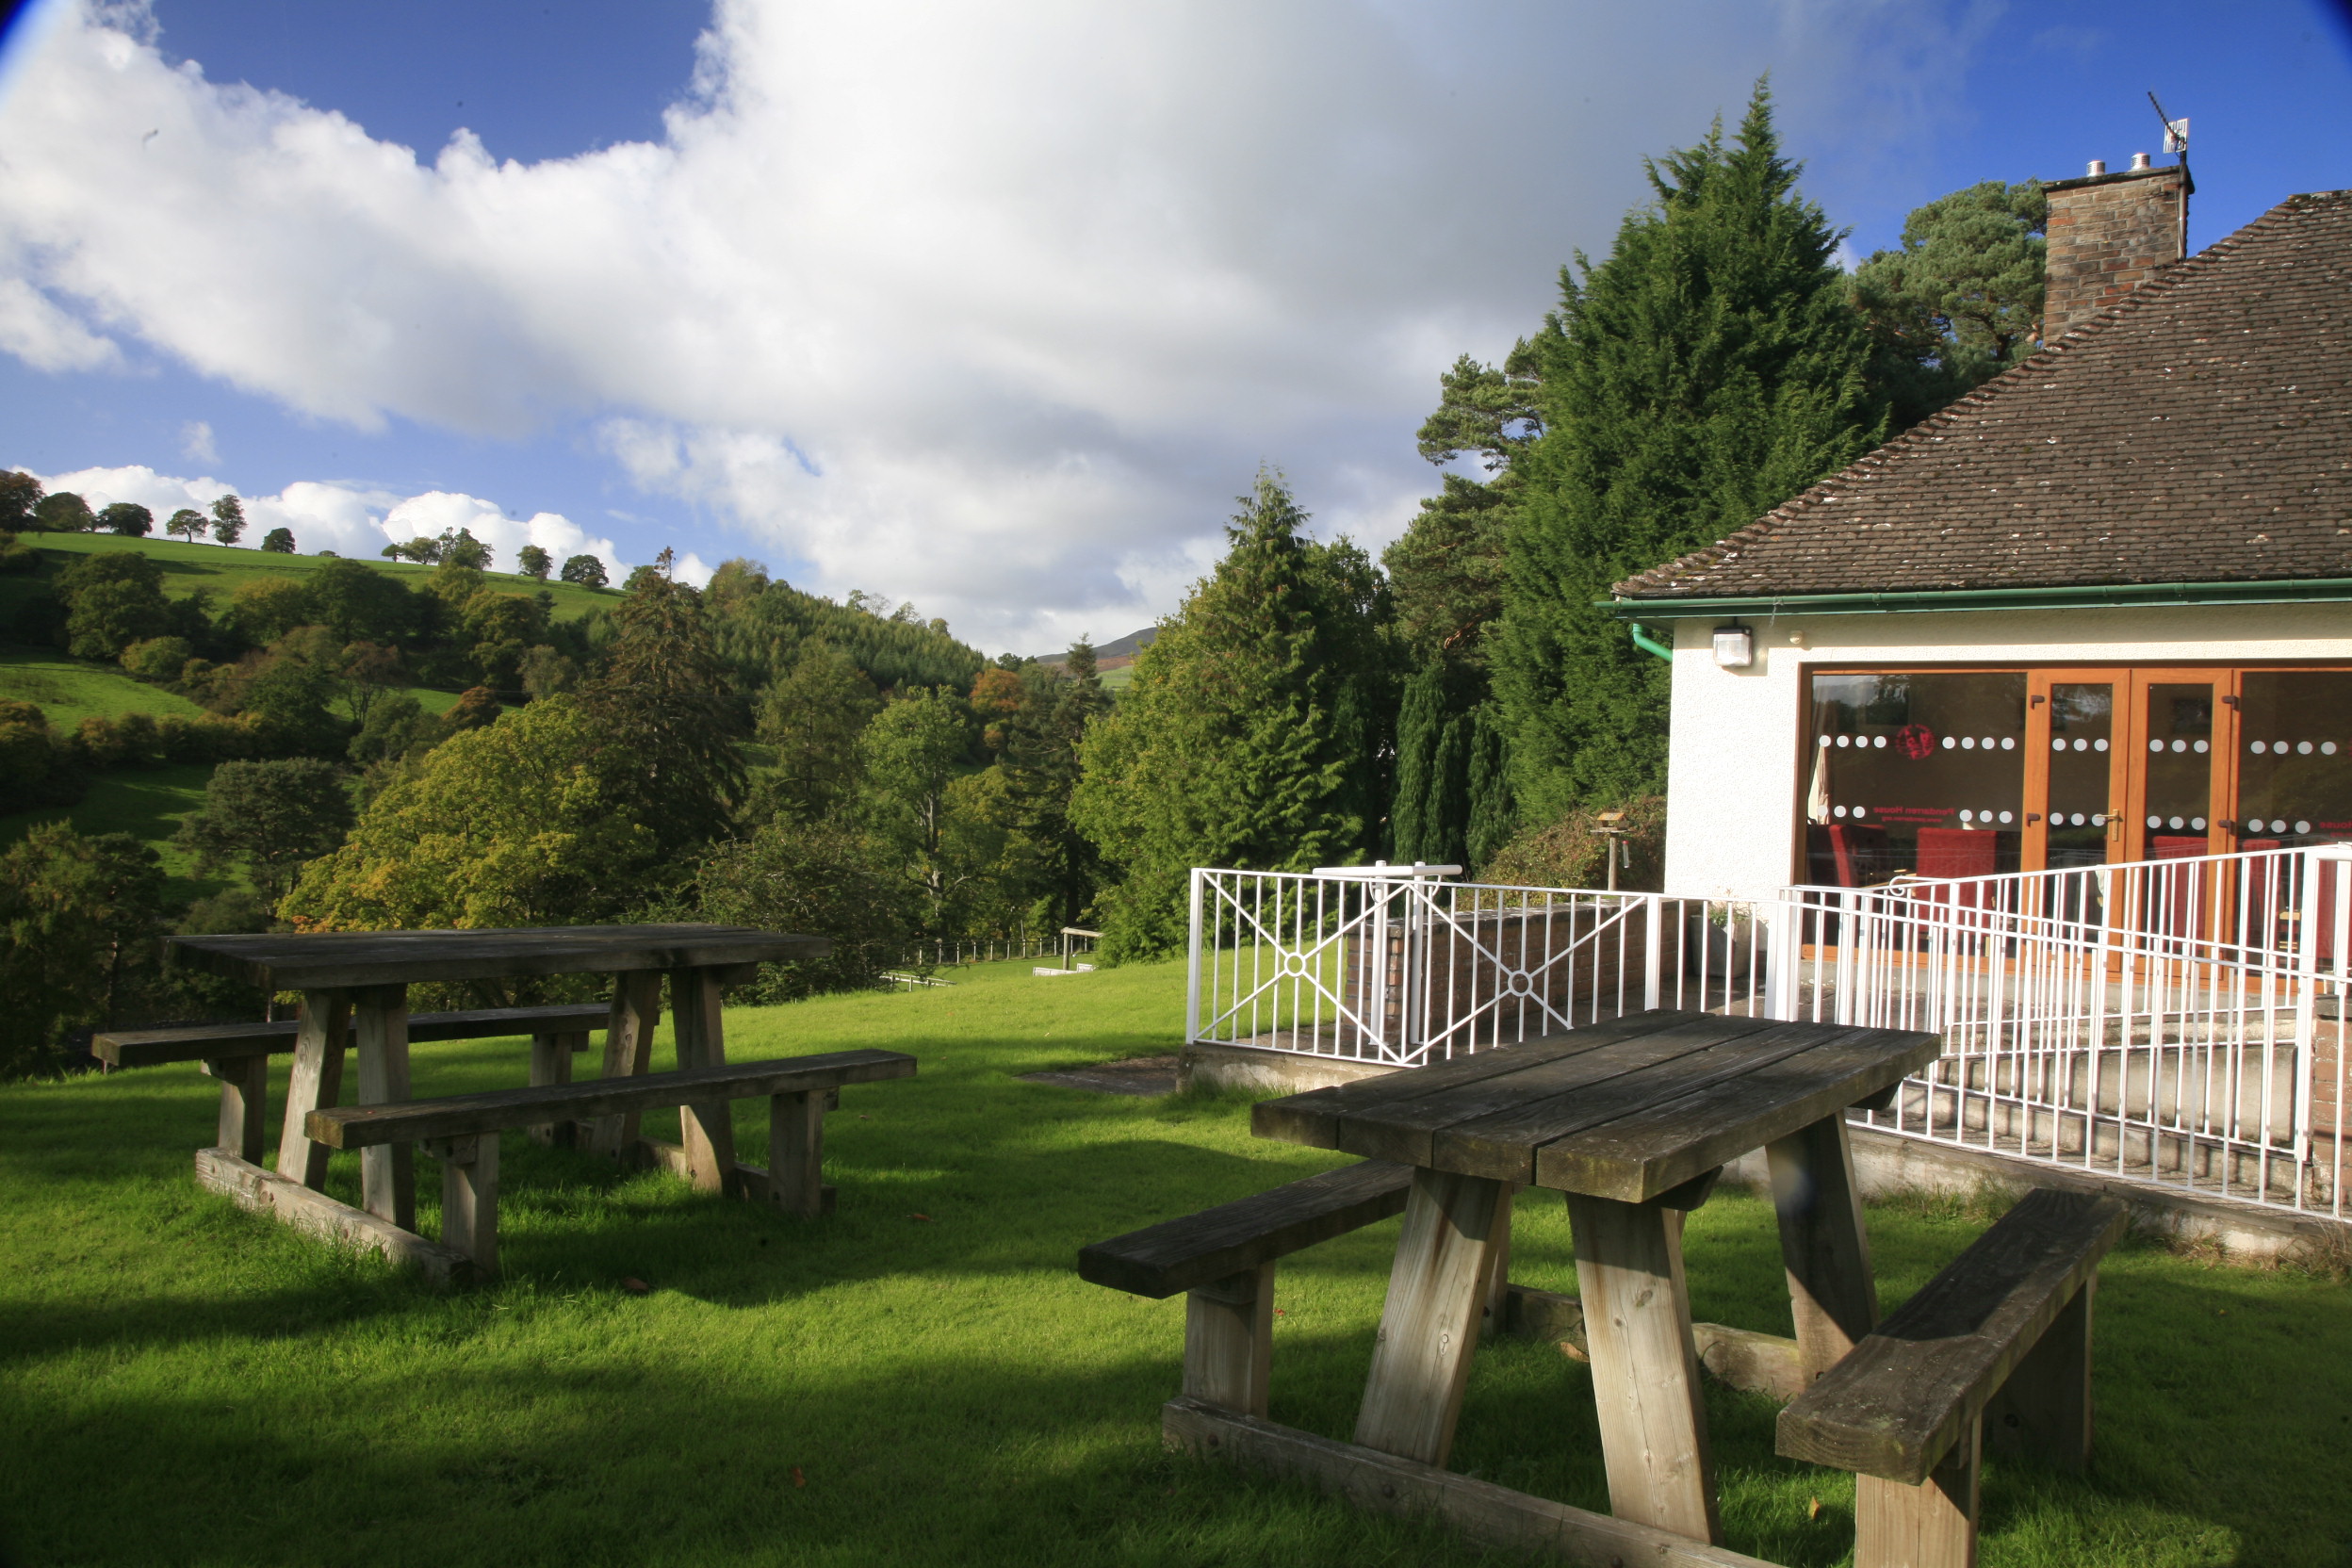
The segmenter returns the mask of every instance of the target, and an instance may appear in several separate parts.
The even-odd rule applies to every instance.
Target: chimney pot
[[[2094,159],[2089,161],[2086,172],[2086,177],[2094,177],[2103,175],[2107,172],[2105,161],[2101,159]]]
[[[2144,152],[2133,154],[2131,169],[2132,172],[2146,172],[2151,168],[2150,155]]]

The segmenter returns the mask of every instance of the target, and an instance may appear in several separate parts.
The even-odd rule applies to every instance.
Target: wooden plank
[[[339,988],[423,982],[442,983],[584,972],[610,973],[743,966],[823,956],[831,950],[829,940],[818,937],[711,924],[645,924],[510,929],[185,936],[168,939],[179,962],[242,981],[282,989]]]
[[[602,1076],[607,1081],[644,1075],[649,1070],[651,1045],[660,1017],[661,975],[653,973],[624,973],[616,976],[607,1024]],[[589,1130],[588,1144],[594,1152],[617,1158],[634,1147],[639,1137],[642,1109],[632,1109],[601,1119]]]
[[[678,1069],[689,1070],[722,1067],[726,1062],[721,987],[717,973],[708,970],[676,971],[669,974]],[[731,1100],[723,1095],[680,1104],[681,1142],[687,1152],[691,1182],[697,1190],[717,1193],[728,1190],[735,1162]]]
[[[1079,1272],[1086,1281],[1152,1298],[1162,1298],[1243,1271],[1402,1212],[1413,1173],[1412,1167],[1369,1161],[1295,1181],[1255,1195],[1082,1248],[1078,1261]]]
[[[306,1132],[306,1119],[313,1111],[337,1104],[351,1019],[351,996],[347,990],[306,991],[298,1017],[298,1035],[276,1163],[277,1172],[313,1190],[323,1187],[331,1150],[311,1140]]]
[[[1402,1458],[1312,1434],[1181,1396],[1163,1406],[1163,1434],[1168,1446],[1203,1457],[1217,1457],[1263,1473],[1303,1480],[1367,1512],[1434,1521],[1478,1546],[1577,1564],[1581,1568],[1772,1568],[1761,1560],[1632,1522],[1560,1504]]]
[[[764,1186],[768,1200],[781,1212],[813,1218],[823,1212],[822,1179],[824,1093],[801,1091],[771,1097],[768,1166]]]
[[[258,1164],[263,1160],[266,1133],[269,1067],[267,1056],[246,1055],[204,1062],[204,1070],[220,1083],[221,1095],[217,1124],[216,1145],[232,1151],[250,1163]]]
[[[1450,1450],[1491,1277],[1493,1248],[1506,1214],[1507,1184],[1480,1178],[1416,1168],[1354,1435],[1361,1446],[1442,1467]]]
[[[1842,1109],[1855,1099],[1904,1077],[1940,1054],[1940,1036],[1908,1032],[1783,1024],[1782,1028],[1826,1031],[1826,1040],[1787,1056],[1758,1041],[1758,1059],[1749,1070],[1543,1146],[1536,1160],[1538,1184],[1639,1202]]]
[[[1707,1018],[1612,1045],[1605,1051],[1555,1063],[1503,1082],[1525,1088],[1517,1098],[1479,1095],[1463,1101],[1474,1112],[1432,1132],[1420,1152],[1436,1167],[1531,1184],[1539,1147],[1570,1133],[1615,1119],[1665,1097],[1745,1070],[1762,1057],[1802,1048],[1778,1033],[1791,1027],[1761,1020]],[[1342,1143],[1352,1141],[1343,1127]]]
[[[293,1050],[300,1025],[297,1018],[269,1021],[195,1025],[169,1029],[111,1032],[93,1037],[91,1053],[113,1066],[130,1068],[251,1054],[270,1054]],[[602,1028],[607,1009],[601,1004],[584,1004],[410,1015],[410,1042],[492,1038],[543,1032]]]
[[[404,985],[367,988],[352,993],[354,1040],[358,1080],[355,1100],[361,1106],[402,1102],[410,1098],[410,1069],[406,1027],[406,990]],[[414,1151],[409,1142],[370,1145],[361,1152],[363,1208],[404,1230],[416,1230]]]
[[[200,1185],[227,1196],[248,1210],[269,1215],[295,1228],[335,1244],[381,1253],[396,1265],[417,1267],[432,1283],[446,1287],[472,1282],[473,1263],[463,1253],[415,1234],[243,1159],[227,1149],[199,1150],[194,1168]]]
[[[1856,1477],[1854,1568],[1976,1568],[1981,1443],[1975,1422],[1968,1433],[1922,1483],[1912,1485],[1867,1475]]]
[[[572,1054],[585,1050],[588,1037],[586,1030],[537,1034],[532,1037],[528,1083],[533,1087],[571,1082]],[[532,1141],[548,1147],[571,1147],[576,1141],[578,1123],[568,1119],[535,1122],[524,1129]]]
[[[2093,1273],[2063,1309],[1986,1406],[1980,1422],[1984,1444],[1999,1455],[2022,1457],[2050,1467],[2080,1473],[2088,1468],[2094,1441],[2094,1413],[2091,1395],[2092,1325],[2098,1277]]]
[[[1252,1106],[1252,1135],[1320,1148],[1335,1148],[1339,1121],[1345,1117],[1371,1118],[1386,1106],[1449,1087],[1462,1087],[1490,1078],[1521,1070],[1555,1056],[1581,1053],[1616,1038],[1631,1037],[1705,1014],[1651,1012],[1592,1025],[1576,1031],[1487,1049],[1434,1066],[1399,1071],[1259,1102]]]
[[[1680,1242],[1683,1217],[1678,1211],[1571,1193],[1567,1199],[1612,1513],[1680,1535],[1720,1544],[1722,1537]]]
[[[1799,1396],[1812,1381],[1796,1339],[1701,1322],[1693,1324],[1693,1337],[1701,1366],[1712,1377],[1733,1388],[1762,1394],[1787,1403]]]
[[[1268,1407],[1275,1263],[1270,1261],[1187,1294],[1182,1388],[1184,1396],[1249,1415],[1266,1417]]]
[[[1841,1109],[1766,1146],[1795,1333],[1806,1384],[1822,1375],[1878,1325],[1878,1304],[1859,1191],[1854,1177],[1845,1115]]]
[[[862,1049],[627,1078],[491,1091],[398,1103],[340,1107],[317,1113],[309,1134],[335,1148],[363,1148],[516,1127],[553,1116],[596,1117],[722,1093],[739,1097],[763,1096],[914,1076],[917,1058],[899,1053]]]
[[[499,1138],[495,1132],[427,1143],[426,1148],[443,1166],[442,1244],[471,1258],[478,1279],[489,1279],[498,1273],[498,1240],[497,1211],[499,1179]]]
[[[2046,1190],[2032,1193],[1779,1415],[1777,1447],[1782,1455],[1917,1486],[1974,1426],[1982,1410],[2090,1276],[2128,1225],[2128,1210],[2115,1199]]]

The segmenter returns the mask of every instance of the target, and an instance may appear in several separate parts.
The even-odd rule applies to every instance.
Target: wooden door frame
[[[2132,756],[2126,710],[2133,706],[2133,669],[2129,666],[2044,666],[2027,667],[2028,691],[2025,735],[2027,753],[2023,789],[2026,818],[2019,843],[2019,870],[2034,873],[2047,870],[2050,720],[2050,690],[2052,684],[2109,684],[2115,696],[2111,724],[2108,800],[2110,864],[2120,858],[2117,842],[2128,821],[2115,808],[2128,805]]]
[[[2124,848],[2129,852],[2131,836],[2153,832],[2145,824],[2147,798],[2148,691],[2152,685],[2209,683],[2214,699],[2209,759],[2206,855],[2225,855],[2236,850],[2235,836],[2230,832],[2235,808],[2240,668],[2224,665],[2203,666],[2139,666],[2131,668],[2128,739],[2132,763],[2126,770]],[[2148,858],[2127,854],[2124,858]]]

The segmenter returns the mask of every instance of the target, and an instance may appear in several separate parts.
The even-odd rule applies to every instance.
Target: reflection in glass
[[[2140,858],[2164,858],[2208,854],[2213,808],[2212,740],[2214,690],[2210,682],[2150,684],[2147,689],[2148,749],[2144,816],[2139,827]]]
[[[2114,686],[2109,682],[2053,684],[2050,690],[2051,749],[2048,800],[2048,866],[2055,870],[2106,863],[2110,836],[2107,825],[2114,735]]]
[[[2270,670],[2246,672],[2242,678],[2236,821],[2240,849],[2269,848],[2275,843],[2326,842],[2352,837],[2352,671]]]
[[[2017,870],[2023,814],[2024,672],[1916,672],[1812,674],[1807,797],[1809,880],[1834,885],[1870,886],[1905,873],[1936,877],[1979,875]]]

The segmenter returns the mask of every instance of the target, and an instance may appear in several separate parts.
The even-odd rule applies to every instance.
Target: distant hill
[[[1157,628],[1152,625],[1107,643],[1096,645],[1097,670],[1103,672],[1123,668],[1133,663],[1136,655],[1156,639]],[[1060,668],[1067,661],[1067,649],[1037,657],[1037,662],[1054,668]]]

